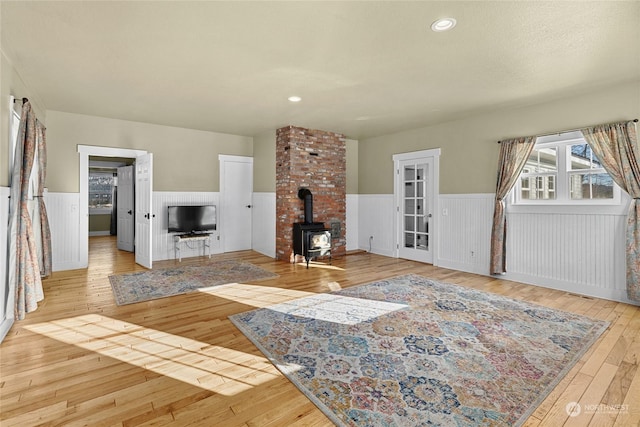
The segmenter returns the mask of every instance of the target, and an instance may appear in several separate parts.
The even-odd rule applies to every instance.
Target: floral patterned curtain
[[[506,272],[506,243],[507,225],[504,199],[515,184],[535,144],[536,136],[530,136],[501,141],[501,147],[499,159],[497,183],[491,240],[490,269],[490,274],[501,274]]]
[[[45,138],[45,128],[36,119],[29,101],[24,101],[16,145],[10,193],[9,254],[9,281],[10,299],[15,301],[14,318],[18,320],[24,319],[26,313],[36,310],[38,302],[44,298],[41,277],[51,272],[50,232],[43,197],[46,161]]]
[[[600,125],[590,128],[580,129],[583,135],[595,154],[602,163],[605,169],[617,184],[633,198],[629,208],[626,237],[627,293],[629,299],[640,302],[640,150],[638,143],[635,123],[630,121]]]
[[[38,162],[37,177],[37,215],[33,215],[40,220],[33,223],[38,225],[39,241],[37,245],[38,251],[38,258],[41,277],[46,277],[50,275],[52,270],[51,236],[47,212],[44,199],[44,194],[46,175],[47,154],[46,153],[46,129],[40,121],[36,121],[37,143],[37,158]]]

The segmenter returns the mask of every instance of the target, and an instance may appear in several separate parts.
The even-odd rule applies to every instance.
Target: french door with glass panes
[[[434,190],[433,180],[434,168],[434,162],[433,157],[427,157],[399,161],[398,174],[399,187],[397,191],[398,209],[398,230],[399,234],[398,257],[429,263],[433,263],[433,253],[432,249],[434,244],[433,234]]]

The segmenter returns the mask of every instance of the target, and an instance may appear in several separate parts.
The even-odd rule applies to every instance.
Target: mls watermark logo
[[[566,404],[565,409],[566,412],[569,417],[576,417],[584,411],[585,414],[593,414],[597,412],[605,414],[612,414],[629,413],[629,404],[585,404],[583,408],[578,402],[570,402]]]
[[[565,407],[566,413],[567,413],[569,417],[575,417],[579,415],[582,411],[581,405],[579,403],[575,402],[569,402]]]

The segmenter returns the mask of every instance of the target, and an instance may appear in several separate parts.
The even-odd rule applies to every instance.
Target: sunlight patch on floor
[[[327,282],[327,287],[328,287],[330,291],[337,291],[343,288],[342,287],[339,283],[340,282],[329,282],[328,284]]]
[[[353,325],[369,321],[392,312],[408,308],[408,305],[368,299],[350,297],[333,294],[316,294],[306,298],[287,302],[268,307],[268,309],[284,313],[289,315],[342,324]]]
[[[206,288],[202,288],[197,291],[258,308],[265,307],[291,300],[309,296],[317,294],[312,292],[287,289],[276,287],[234,283],[222,285]]]
[[[330,293],[318,293],[274,287],[246,284],[233,283],[198,290],[200,292],[234,301],[257,308],[266,308],[284,313],[319,320],[349,324],[355,324],[367,321],[394,311],[405,309],[408,305],[367,299],[348,297]],[[324,284],[331,291],[336,291],[342,289],[341,285],[335,281]]]
[[[318,262],[311,261],[308,265],[309,268],[323,269],[332,270],[344,271],[344,268],[339,267],[328,264],[326,264]],[[305,269],[306,268],[306,264],[300,263],[298,264],[301,265],[305,265]]]
[[[23,328],[68,344],[77,346],[120,361],[202,388],[225,395],[233,395],[247,390],[278,377],[277,371],[266,358],[160,331],[96,314],[91,314],[25,326]]]

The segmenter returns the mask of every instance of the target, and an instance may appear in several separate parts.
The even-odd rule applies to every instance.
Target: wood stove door
[[[400,187],[400,204],[398,208],[399,218],[399,243],[398,252],[400,257],[428,263],[433,263],[433,237],[433,208],[434,204],[433,189],[433,158],[418,158],[400,162],[399,175]]]

